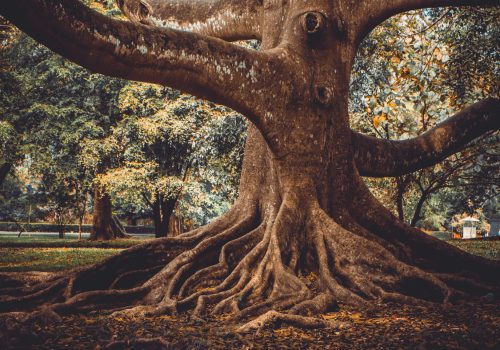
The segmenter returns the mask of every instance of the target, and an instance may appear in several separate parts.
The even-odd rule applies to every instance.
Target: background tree
[[[99,178],[100,182],[106,185],[116,202],[129,208],[138,207],[136,211],[143,211],[154,219],[155,237],[166,237],[171,217],[180,199],[187,198],[184,194],[189,193],[189,203],[180,205],[185,209],[182,216],[191,219],[197,226],[207,223],[208,219],[221,215],[228,206],[227,195],[212,188],[226,181],[229,188],[234,189],[237,182],[242,153],[244,126],[243,120],[222,107],[198,101],[167,88],[161,88],[149,85],[132,84],[121,90],[120,106],[124,120],[115,130],[108,141],[119,146],[114,151],[113,159],[117,159],[117,166],[111,168]],[[211,214],[205,210],[198,215],[190,214],[194,198],[205,197],[207,192],[214,192],[218,194],[213,202],[220,201],[220,209]],[[222,157],[231,152],[239,158],[227,163],[219,160],[220,171],[217,175],[212,169],[210,177],[202,176],[201,172],[214,168],[213,156]],[[233,128],[227,128],[222,136],[216,126],[223,126],[229,118],[241,124]],[[221,138],[211,142],[218,131]],[[237,178],[227,182],[231,177]]]
[[[168,85],[227,106],[243,114],[252,122],[249,131],[238,199],[230,211],[219,220],[180,237],[163,239],[134,248],[95,266],[39,283],[30,288],[9,289],[2,301],[2,310],[30,307],[42,298],[52,312],[73,312],[98,307],[113,308],[134,305],[127,313],[159,314],[191,309],[197,314],[228,313],[240,321],[257,316],[239,329],[246,330],[279,320],[306,326],[325,326],[325,320],[304,316],[329,311],[337,301],[362,306],[373,300],[414,303],[425,301],[447,303],[468,294],[481,294],[498,289],[498,264],[466,254],[403,223],[383,208],[364,185],[361,176],[398,176],[432,165],[461,150],[472,140],[497,127],[499,100],[492,98],[476,103],[418,137],[399,142],[374,138],[352,131],[349,124],[348,103],[349,80],[358,44],[373,28],[395,14],[424,7],[463,4],[496,4],[492,1],[457,1],[393,0],[379,2],[326,1],[304,2],[249,1],[242,3],[223,0],[196,4],[149,0],[118,1],[121,8],[135,23],[114,20],[91,11],[76,0],[20,0],[0,4],[0,13],[41,42],[78,63],[99,72],[128,79]],[[224,40],[257,38],[262,40],[262,51],[248,50]],[[155,27],[166,24],[192,30],[198,33]]]
[[[351,96],[352,124],[357,130],[386,139],[403,140],[423,133],[444,120],[447,116],[479,98],[498,93],[495,83],[496,50],[492,48],[498,35],[498,27],[495,20],[498,16],[498,9],[492,8],[479,11],[469,8],[446,8],[415,11],[392,18],[376,29],[368,39],[364,41],[360,49],[351,82]],[[457,185],[455,192],[461,191],[466,183],[473,188],[483,188],[494,183],[496,179],[496,172],[483,172],[481,177],[470,176],[472,168],[487,166],[491,169],[497,161],[492,153],[497,137],[485,135],[484,139],[476,141],[474,147],[469,147],[466,153],[454,155],[446,159],[440,164],[392,179],[382,179],[369,182],[378,199],[397,213],[398,217],[414,226],[422,219],[422,211],[432,196],[438,195],[444,189]],[[459,60],[468,66],[467,73],[461,73],[463,69],[457,70]],[[464,44],[475,53],[464,57],[463,52]],[[427,211],[432,217],[438,214]],[[458,178],[471,182],[461,181],[459,185]]]

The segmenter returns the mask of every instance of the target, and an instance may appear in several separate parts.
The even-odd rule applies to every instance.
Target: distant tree
[[[115,165],[99,178],[115,199],[122,206],[149,213],[153,219],[156,237],[166,237],[171,216],[181,200],[189,198],[190,203],[182,204],[184,217],[189,217],[190,209],[195,207],[193,201],[201,202],[198,198],[206,198],[208,193],[221,193],[214,200],[227,203],[225,209],[234,195],[228,198],[221,190],[222,185],[234,191],[237,187],[243,149],[245,124],[242,118],[225,108],[196,100],[167,88],[162,88],[150,85],[132,84],[122,89],[120,96],[120,106],[124,119],[105,142],[118,146],[107,148],[114,152]],[[223,213],[224,209],[223,203],[219,203],[221,209],[211,213],[190,216],[198,225],[206,223],[210,219]],[[199,210],[203,211],[206,205],[201,205]],[[214,167],[221,169],[217,174]]]
[[[352,124],[359,130],[389,140],[403,140],[422,134],[444,120],[448,115],[479,98],[498,93],[498,84],[494,83],[496,74],[494,68],[498,59],[498,52],[494,48],[496,39],[500,33],[496,21],[499,10],[494,8],[478,11],[466,8],[445,8],[432,10],[422,10],[400,15],[391,19],[375,30],[363,44],[360,53],[352,79],[351,108],[353,112]],[[444,190],[454,188],[455,196],[460,196],[466,184],[474,189],[494,185],[498,171],[493,170],[498,162],[491,153],[499,135],[487,135],[468,148],[466,152],[453,155],[436,165],[390,179],[370,180],[371,188],[385,204],[393,209],[401,220],[405,220],[414,227],[423,217],[424,208],[432,197]],[[483,172],[482,177],[472,175],[471,169],[486,166],[493,171]],[[461,69],[465,63],[468,69]]]

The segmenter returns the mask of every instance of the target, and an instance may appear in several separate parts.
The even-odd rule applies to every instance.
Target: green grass
[[[61,239],[55,236],[51,236],[40,234],[31,234],[25,233],[18,237],[15,235],[0,235],[0,247],[16,247],[20,248],[24,247],[28,248],[29,247],[35,248],[40,247],[51,248],[127,248],[142,243],[151,238],[149,235],[143,238],[139,237],[135,237],[130,239],[107,241],[90,241],[86,239],[78,241],[76,237],[69,237]]]
[[[103,260],[118,253],[124,249],[79,248],[0,248],[0,271],[55,271],[64,270],[80,266],[90,265]]]
[[[76,267],[89,265],[103,260],[118,253],[122,250],[147,241],[152,237],[136,237],[128,239],[109,241],[90,241],[85,239],[80,241],[74,236],[69,236],[63,239],[54,236],[39,234],[31,234],[25,233],[18,237],[15,235],[0,235],[0,271],[56,271],[68,269]]]
[[[86,266],[103,260],[118,253],[128,247],[147,241],[146,238],[131,239],[102,242],[79,241],[74,238],[61,239],[42,235],[23,235],[19,238],[14,235],[0,235],[0,271],[58,271],[80,266]],[[470,253],[492,259],[500,260],[500,240],[448,240],[446,242]]]
[[[500,260],[500,240],[448,240],[446,242],[470,253],[476,255],[495,260]]]

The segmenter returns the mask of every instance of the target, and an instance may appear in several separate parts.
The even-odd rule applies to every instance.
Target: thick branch
[[[360,7],[357,11],[358,22],[356,26],[358,27],[357,34],[360,41],[374,28],[378,25],[394,15],[408,11],[426,8],[430,8],[456,6],[494,6],[499,4],[497,0],[388,0],[382,1],[364,1],[359,3],[358,6]]]
[[[116,0],[117,4],[132,21],[163,27],[186,30],[230,41],[253,39],[261,39],[262,2],[257,0],[140,0]]]
[[[256,98],[248,99],[244,97],[244,91],[259,91],[263,93],[267,91],[266,82],[263,76],[273,76],[268,73],[276,69],[276,62],[272,62],[269,54],[248,50],[215,38],[171,29],[161,29],[123,21],[118,21],[99,14],[83,5],[77,0],[18,0],[0,2],[0,13],[28,34],[58,53],[95,72],[126,79],[167,85],[197,96],[226,105],[242,113],[251,119],[260,104]]]
[[[466,108],[452,117],[416,138],[402,141],[395,141],[380,139],[353,132],[352,138],[356,164],[361,176],[378,177],[398,176],[418,170],[435,164],[466,147],[469,142],[489,131],[498,129],[500,125],[500,99],[488,98]]]

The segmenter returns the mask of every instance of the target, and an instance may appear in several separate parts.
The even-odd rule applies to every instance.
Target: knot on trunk
[[[303,16],[302,21],[302,26],[305,32],[309,35],[313,35],[322,32],[325,26],[325,19],[323,15],[321,13],[317,12],[308,12]]]
[[[332,104],[334,95],[333,89],[329,87],[321,85],[317,85],[315,86],[314,87],[314,96],[317,102],[324,106],[328,106]]]

